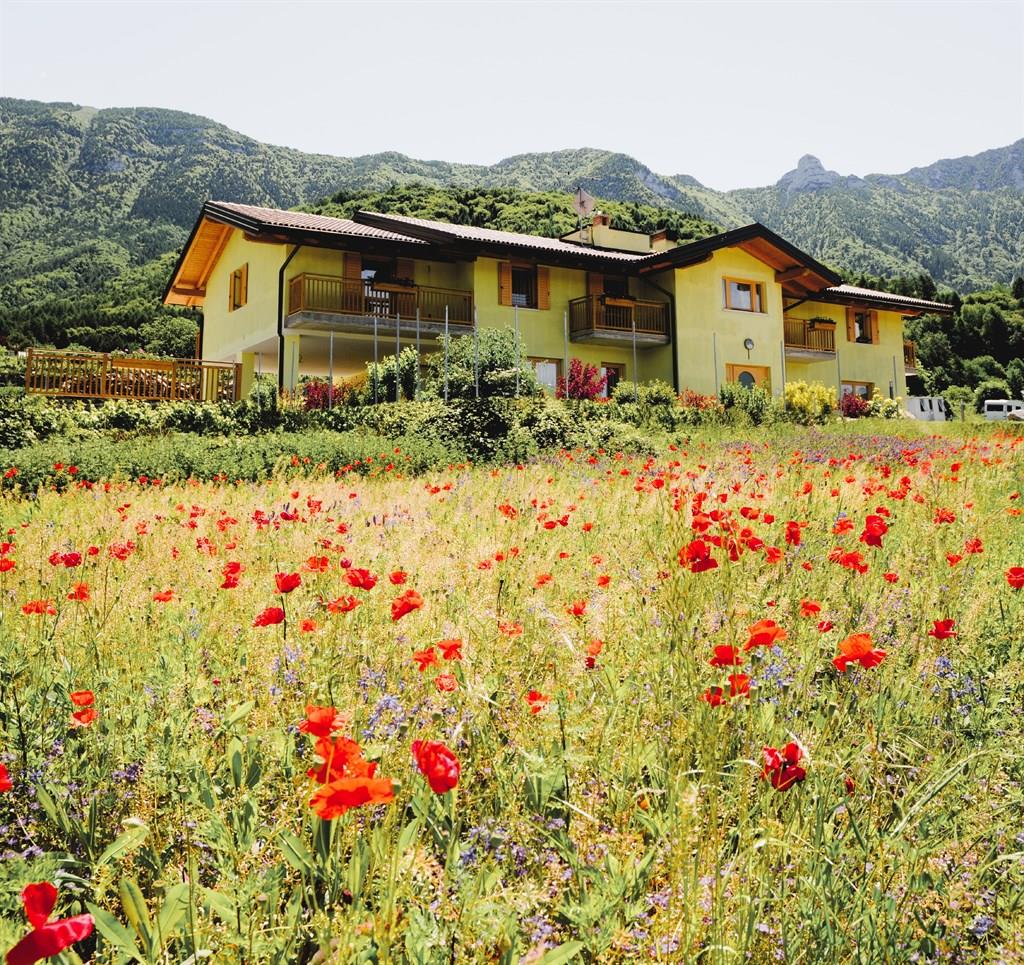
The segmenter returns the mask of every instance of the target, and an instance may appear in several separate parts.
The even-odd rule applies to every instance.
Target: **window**
[[[229,312],[244,306],[247,301],[247,282],[248,266],[247,263],[232,272],[230,277],[229,298]]]
[[[611,397],[617,384],[625,377],[625,365],[618,363],[601,363],[600,374],[606,377],[606,384],[601,396],[607,399]]]
[[[872,397],[874,389],[874,384],[867,382],[843,381],[841,389],[842,395],[855,394],[866,401],[870,401]]]
[[[613,276],[605,275],[603,279],[603,294],[609,297],[620,298],[629,297],[629,287],[628,278],[621,276]]]
[[[531,357],[530,360],[539,383],[546,389],[553,393],[557,392],[558,382],[561,377],[561,359]]]
[[[870,344],[872,341],[870,312],[856,311],[854,314],[854,337],[856,342]]]
[[[757,282],[731,278],[723,278],[724,304],[727,309],[761,313],[765,312],[763,293],[763,285]]]
[[[867,344],[877,344],[879,340],[878,329],[878,317],[876,312],[865,309],[850,307],[847,311],[847,340],[852,343]]]
[[[536,268],[524,268],[513,266],[511,272],[512,305],[527,308],[537,308],[537,273]]]

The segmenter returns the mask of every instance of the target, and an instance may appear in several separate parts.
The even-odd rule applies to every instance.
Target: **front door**
[[[771,387],[770,370],[769,366],[727,364],[726,369],[727,382],[737,382],[746,388],[753,388],[755,385],[770,391]]]

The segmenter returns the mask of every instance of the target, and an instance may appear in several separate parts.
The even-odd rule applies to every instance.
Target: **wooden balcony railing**
[[[58,397],[89,399],[130,399],[150,401],[235,401],[240,397],[241,365],[193,359],[162,360],[112,357],[104,354],[79,354],[33,351],[27,352],[25,385],[26,393]]]
[[[909,340],[905,340],[903,348],[904,360],[906,369],[916,369],[916,347],[914,342]]]
[[[835,326],[819,323],[813,325],[807,320],[784,317],[784,342],[786,347],[826,353],[835,353]]]
[[[635,327],[636,334],[669,336],[669,307],[667,303],[634,299],[618,298],[601,295],[589,295],[569,301],[570,332],[601,331],[631,334]]]
[[[449,322],[456,324],[471,324],[473,320],[473,294],[469,291],[419,286],[410,286],[341,277],[303,273],[290,280],[289,287],[288,313],[309,312],[362,316],[413,319],[418,311],[422,321],[443,322],[447,306]]]

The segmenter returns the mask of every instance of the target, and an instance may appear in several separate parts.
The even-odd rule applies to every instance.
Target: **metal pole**
[[[780,352],[782,376],[781,397],[785,400],[785,390],[787,378],[785,354],[785,345],[784,340],[780,342]]]
[[[893,378],[892,389],[890,393],[890,398],[894,398],[898,387],[897,364],[897,358],[894,354],[893,359]]]
[[[479,387],[479,343],[478,310],[474,305],[473,338],[474,336],[474,376],[475,398],[478,400],[480,396]]]
[[[414,377],[414,398],[418,400],[418,386],[421,361],[420,330],[420,310],[417,306],[416,315],[416,323],[415,330],[417,359]]]
[[[632,341],[633,371],[634,391],[634,399],[638,400],[638,374],[637,351],[635,316],[635,311],[631,313]]]
[[[396,404],[400,399],[400,373],[399,360],[401,352],[400,345],[400,314],[396,312],[396,340],[395,373],[396,383],[395,398]]]
[[[376,313],[373,316],[373,333],[374,355],[373,384],[373,389],[374,405],[378,405],[378,319]]]
[[[333,366],[333,331],[329,336],[329,376],[328,399],[328,405],[329,411],[333,406],[333,383],[334,379]]]
[[[713,362],[715,385],[715,391],[716,397],[720,392],[720,383],[717,356],[717,335],[714,331],[712,334],[713,344]]]
[[[521,354],[519,344],[519,332],[518,305],[514,305],[514,335],[516,358],[515,398],[519,398],[520,378]]]
[[[568,397],[569,377],[570,370],[569,349],[568,316],[567,311],[563,311],[564,357],[564,374],[563,374],[565,389],[565,396]]]
[[[837,348],[836,353],[837,381],[837,402],[841,402],[842,398],[842,385],[841,374],[840,359],[838,350]]]
[[[444,319],[444,370],[443,374],[444,394],[444,399],[447,403],[449,392],[448,372],[449,362],[449,318],[448,307],[446,304]]]

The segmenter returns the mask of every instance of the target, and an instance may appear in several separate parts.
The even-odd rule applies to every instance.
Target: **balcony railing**
[[[800,349],[810,352],[835,353],[835,329],[833,325],[813,324],[806,320],[785,317],[784,322],[784,340],[786,348]]]
[[[669,337],[669,307],[667,303],[637,299],[618,298],[602,295],[589,295],[569,301],[569,320],[571,333],[576,334],[587,332],[605,332],[629,335],[635,330],[638,335]]]
[[[419,311],[420,320],[437,323],[444,321],[447,306],[449,322],[456,324],[471,324],[473,320],[473,294],[469,291],[419,286],[411,286],[315,274],[303,273],[290,280],[289,286],[288,315],[305,312],[389,318],[413,319]]]
[[[193,359],[144,359],[112,357],[104,354],[78,354],[30,351],[26,354],[26,393],[60,397],[91,399],[131,399],[149,401],[235,401],[240,397],[241,365]]]
[[[904,360],[906,370],[916,370],[916,347],[914,342],[909,340],[905,340],[903,348]]]

